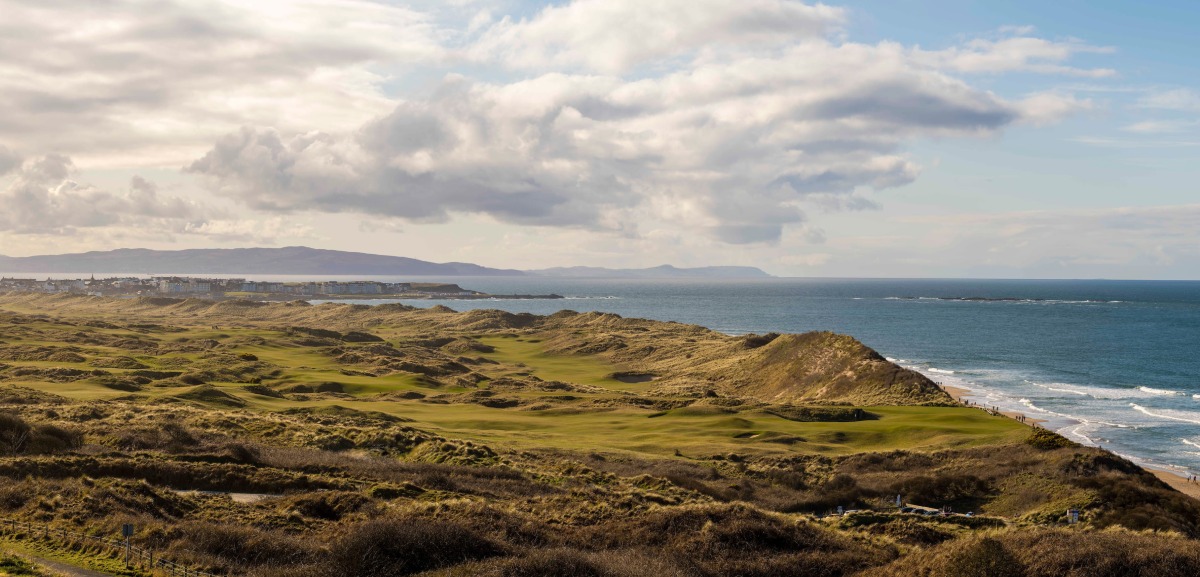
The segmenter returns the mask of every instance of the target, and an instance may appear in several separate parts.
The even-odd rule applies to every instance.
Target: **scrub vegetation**
[[[115,534],[125,522],[138,527],[135,543],[210,572],[265,576],[481,575],[785,576],[790,575],[1134,575],[1200,574],[1200,505],[1122,458],[973,408],[961,407],[923,376],[893,365],[853,338],[827,333],[730,337],[699,327],[566,311],[546,317],[499,312],[379,306],[9,294],[0,299],[0,516]],[[1066,526],[1070,508],[1082,510],[1081,524]],[[972,516],[927,514],[945,508]]]

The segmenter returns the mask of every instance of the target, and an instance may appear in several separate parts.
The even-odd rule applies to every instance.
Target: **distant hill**
[[[692,268],[679,268],[669,265],[662,265],[657,267],[638,269],[615,269],[581,266],[552,268],[527,271],[531,274],[539,276],[585,278],[630,278],[634,279],[647,278],[771,278],[769,274],[755,267],[739,266],[716,266]]]
[[[678,268],[668,265],[643,269],[613,269],[594,267],[565,267],[528,271],[492,268],[461,262],[436,263],[403,257],[301,247],[278,248],[198,249],[167,251],[144,249],[122,249],[71,254],[22,257],[0,256],[0,273],[76,273],[175,274],[244,274],[449,276],[534,276],[592,278],[766,278],[771,276],[756,267],[720,266],[696,268]]]
[[[516,270],[495,269],[467,263],[434,263],[410,258],[300,247],[279,248],[201,249],[166,251],[143,249],[121,249],[109,251],[24,257],[0,257],[0,271],[11,273],[33,273],[234,274],[355,275],[464,276],[522,276],[527,273]]]

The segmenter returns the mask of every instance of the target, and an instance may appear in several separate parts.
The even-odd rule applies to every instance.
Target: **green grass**
[[[655,413],[646,409],[521,411],[516,409],[493,409],[471,404],[432,404],[415,401],[352,401],[341,399],[320,399],[306,402],[270,398],[231,391],[246,400],[251,408],[279,411],[302,406],[315,407],[339,405],[360,410],[372,410],[412,419],[411,425],[447,436],[496,446],[522,449],[551,448],[585,451],[625,451],[656,456],[670,456],[677,449],[688,456],[708,456],[733,452],[748,454],[811,454],[844,455],[867,451],[908,450],[932,450],[978,446],[1019,441],[1029,434],[1030,429],[1008,418],[991,416],[981,410],[957,407],[868,407],[880,419],[854,422],[797,422],[762,413],[703,415],[674,411],[652,418]],[[779,439],[795,441],[780,444]]]
[[[108,552],[96,554],[74,551],[61,544],[36,540],[20,540],[4,536],[0,541],[3,548],[29,557],[42,558],[77,567],[89,569],[112,575],[126,577],[144,577],[148,574],[137,568],[126,568],[122,559],[116,553]],[[12,575],[49,575],[48,571],[39,573],[15,573]]]
[[[760,411],[747,411],[735,414],[704,405],[663,412],[616,403],[609,407],[586,406],[590,401],[619,399],[630,392],[648,390],[653,384],[625,383],[609,377],[622,368],[597,357],[548,354],[539,336],[485,335],[477,339],[495,351],[479,355],[500,364],[480,364],[473,369],[490,378],[530,375],[547,380],[607,388],[603,393],[570,392],[578,401],[552,401],[553,408],[539,411],[491,408],[464,402],[437,404],[412,400],[377,400],[374,394],[414,390],[428,397],[469,391],[462,387],[435,384],[420,375],[401,373],[377,377],[342,373],[347,367],[320,349],[294,345],[278,331],[260,328],[202,328],[154,335],[168,343],[177,339],[261,337],[265,345],[241,344],[225,352],[254,354],[261,361],[282,367],[282,374],[263,383],[271,386],[338,382],[354,399],[328,397],[278,398],[248,392],[245,383],[216,382],[211,385],[246,402],[248,410],[279,411],[300,407],[318,408],[336,405],[367,411],[378,411],[414,420],[411,425],[453,438],[471,440],[498,447],[620,451],[670,457],[677,450],[689,457],[732,453],[842,455],[867,451],[906,450],[932,450],[1018,441],[1028,435],[1029,429],[1008,418],[992,417],[980,410],[957,407],[869,407],[879,419],[854,422],[796,422]],[[69,383],[19,382],[23,386],[82,400],[114,399],[130,394],[83,380]],[[147,386],[136,394],[153,399],[177,396],[192,390],[193,386]],[[497,390],[498,396],[534,403],[561,392]],[[133,356],[155,366],[154,358],[114,349],[111,354]],[[193,398],[187,402],[224,410],[229,407]],[[70,366],[59,362],[13,362],[29,366]],[[9,338],[9,344],[62,344]],[[176,356],[199,360],[199,354],[171,353]],[[82,347],[100,353],[100,347]]]
[[[618,390],[637,390],[638,385],[630,385],[608,377],[621,368],[596,358],[579,356],[552,355],[545,352],[543,345],[535,339],[486,336],[478,339],[480,343],[494,347],[496,352],[480,355],[486,358],[510,365],[525,365],[518,368],[518,372],[526,372],[543,380],[592,385]]]
[[[21,558],[7,555],[0,555],[0,577],[26,577],[24,576],[38,577],[46,575],[42,572],[33,564]]]

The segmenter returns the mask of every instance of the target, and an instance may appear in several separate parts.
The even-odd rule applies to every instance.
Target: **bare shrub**
[[[504,552],[501,546],[456,523],[415,518],[388,518],[355,525],[330,547],[329,565],[333,575],[349,577],[385,577],[410,574],[500,555]]]
[[[32,428],[20,417],[11,413],[0,413],[0,449],[14,456],[25,451],[32,433]]]

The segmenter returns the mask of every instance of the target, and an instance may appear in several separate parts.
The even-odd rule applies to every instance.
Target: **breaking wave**
[[[1152,395],[1169,396],[1176,396],[1181,394],[1180,392],[1171,390],[1159,389],[1154,388],[1145,386],[1139,386],[1138,390]]]
[[[1135,410],[1149,416],[1162,419],[1184,422],[1200,425],[1200,413],[1161,409],[1151,410],[1135,403],[1130,403],[1130,406]]]

